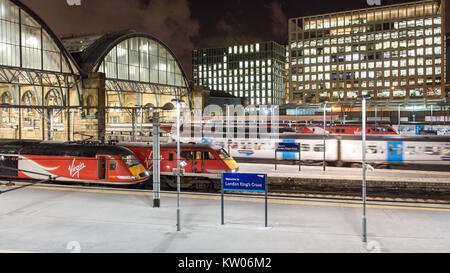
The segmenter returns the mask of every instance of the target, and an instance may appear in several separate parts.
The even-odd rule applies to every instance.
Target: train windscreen
[[[230,158],[230,155],[223,149],[218,150],[216,151],[219,155],[222,160],[224,160]]]
[[[139,160],[133,155],[132,154],[121,156],[124,162],[128,168],[136,166],[140,164]]]

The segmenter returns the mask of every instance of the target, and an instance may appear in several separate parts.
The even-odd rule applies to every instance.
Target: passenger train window
[[[308,144],[302,144],[301,147],[301,151],[305,151],[306,152],[310,151],[310,145]]]
[[[378,153],[378,147],[375,145],[368,145],[367,148],[366,153],[369,154],[374,154]]]
[[[450,146],[445,146],[442,152],[443,155],[450,155]]]
[[[204,152],[204,160],[215,160],[215,156],[210,152]]]
[[[174,161],[174,155],[175,154],[171,153],[169,155],[169,161]]]
[[[188,151],[181,151],[180,154],[181,157],[187,160],[191,160],[193,157],[192,152]]]
[[[194,152],[195,158],[195,160],[202,160],[202,152],[198,151],[196,152]]]
[[[109,169],[112,170],[116,170],[117,166],[117,162],[113,159],[112,158],[109,160],[110,164]]]
[[[406,154],[412,155],[416,155],[420,153],[419,147],[412,146],[408,146],[406,149]]]
[[[424,153],[428,155],[440,155],[440,147],[434,146],[436,147],[425,147],[425,151]]]
[[[322,144],[316,144],[314,147],[314,152],[324,152],[324,145]]]

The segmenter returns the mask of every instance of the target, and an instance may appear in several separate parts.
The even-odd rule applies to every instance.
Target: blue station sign
[[[285,142],[287,143],[277,143],[276,150],[278,152],[297,152],[298,154],[300,147],[300,143],[291,143]]]
[[[267,174],[256,174],[234,173],[223,173],[222,179],[223,187],[223,191],[259,192],[266,192],[266,188]]]

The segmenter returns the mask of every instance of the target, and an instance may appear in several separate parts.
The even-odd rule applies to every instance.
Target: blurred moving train
[[[197,189],[220,188],[220,184],[221,174],[225,172],[238,172],[239,166],[235,160],[221,147],[209,144],[180,144],[180,151],[181,161],[185,163],[183,178],[181,185],[182,188],[193,188]],[[164,177],[161,182],[166,182],[169,187],[176,188],[176,176],[173,171],[177,169],[177,144],[160,144],[160,174]],[[148,171],[153,172],[153,143],[143,143],[121,142],[116,145],[125,147],[133,152],[139,160],[141,164],[145,166]]]
[[[0,140],[0,178],[11,180],[17,179],[24,180],[48,180],[62,182],[73,182],[103,184],[125,185],[141,183],[147,180],[150,174],[146,170],[131,151],[123,147],[89,143],[65,143],[49,142],[34,140]]]
[[[413,137],[393,136],[369,136],[366,143],[367,155],[367,161],[375,167],[383,167],[408,164],[421,165],[450,165],[450,136],[418,136]],[[185,136],[181,138],[181,142],[197,142],[213,144],[224,147],[234,158],[242,160],[259,159],[274,160],[276,144],[282,142],[301,143],[301,160],[307,163],[319,164],[323,161],[324,149],[324,136],[319,135],[281,134],[275,138],[269,134],[262,135],[257,138],[245,138],[226,139],[223,134],[211,134],[201,138],[196,138]],[[325,157],[328,164],[338,166],[349,166],[361,164],[362,156],[362,143],[361,136],[327,136],[325,142]],[[299,153],[279,153],[278,158],[282,160],[299,160]]]
[[[324,135],[324,129],[323,125],[316,125],[312,124],[308,125],[292,124],[288,125],[282,124],[276,126],[268,125],[245,125],[233,124],[231,127],[231,131],[237,132],[238,129],[246,132],[255,131],[261,131],[270,133],[276,129],[279,133],[293,133],[317,135]],[[338,125],[334,124],[332,125],[327,125],[325,128],[327,134],[336,135],[362,135],[362,125]],[[190,133],[201,132],[203,129],[213,133],[227,131],[227,126],[220,124],[220,127],[213,125],[203,125],[203,127],[199,125],[181,126],[180,131],[183,133]],[[366,131],[367,135],[398,135],[398,133],[392,126],[386,125],[380,125],[376,126],[367,126]],[[167,133],[176,133],[176,128],[171,125],[163,125],[160,129]]]

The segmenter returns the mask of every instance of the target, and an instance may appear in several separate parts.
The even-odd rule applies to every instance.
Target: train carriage
[[[72,182],[123,185],[140,183],[148,179],[149,174],[136,158],[134,154],[126,148],[106,145],[92,144],[61,143],[40,141],[28,141],[2,140],[0,143],[0,155],[3,160],[0,161],[0,178],[7,179],[36,180],[45,180],[49,179],[53,181],[64,182]]]
[[[376,166],[388,166],[409,164],[420,165],[450,165],[450,138],[443,136],[427,136],[407,137],[395,135],[368,135],[366,142],[366,157],[368,162]],[[281,134],[273,138],[275,136],[266,135],[256,138],[242,138],[226,139],[224,134],[212,134],[201,138],[194,138],[184,137],[181,141],[192,142],[204,142],[221,146],[230,150],[231,155],[238,159],[256,159],[273,160],[275,152],[276,143],[285,142],[295,142],[301,144],[301,157],[302,161],[311,162],[323,162],[323,135],[301,135]],[[326,161],[337,166],[360,164],[362,159],[362,140],[361,136],[340,136],[328,135],[326,138],[326,148],[325,157]],[[279,160],[299,160],[299,153],[281,153],[277,156]]]
[[[180,153],[181,161],[185,163],[184,170],[182,188],[207,188],[212,185],[218,187],[218,182],[221,178],[221,174],[225,172],[238,172],[239,166],[231,156],[221,147],[208,144],[188,144],[184,143],[180,145]],[[176,187],[174,179],[175,175],[173,171],[177,169],[177,144],[160,144],[160,174],[165,177],[165,181],[172,187]],[[153,147],[152,143],[133,143],[121,142],[116,145],[128,148],[133,152],[148,171],[153,172]]]

